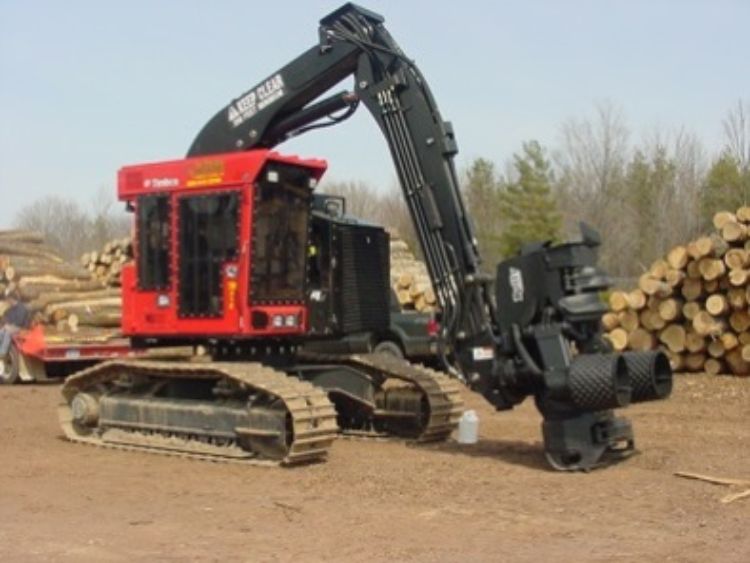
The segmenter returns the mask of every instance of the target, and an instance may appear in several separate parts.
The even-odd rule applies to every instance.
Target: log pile
[[[13,296],[25,303],[31,311],[35,322],[66,332],[77,332],[85,327],[106,328],[116,328],[120,327],[121,309],[120,289],[108,288],[103,281],[92,278],[92,274],[87,268],[67,263],[53,250],[44,244],[43,236],[39,233],[17,230],[0,230],[0,315],[9,307],[8,297]]]
[[[657,347],[666,350],[675,371],[701,372],[750,376],[750,207],[745,206],[734,212],[719,212],[712,218],[715,232],[674,248],[662,259],[657,260],[639,279],[637,288],[630,291],[613,291],[609,297],[609,312],[604,315],[602,321],[606,336],[616,350],[649,350]]]
[[[83,254],[80,259],[82,266],[90,272],[93,278],[102,282],[109,287],[120,287],[120,275],[123,265],[127,262],[133,259],[133,248],[131,239],[127,236],[126,238],[118,239],[106,243],[101,250]]]
[[[390,231],[391,284],[402,309],[424,312],[434,311],[436,304],[436,299],[425,264],[416,258],[404,240],[399,237],[397,233]]]

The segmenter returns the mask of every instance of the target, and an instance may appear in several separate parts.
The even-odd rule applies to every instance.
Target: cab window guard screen
[[[305,298],[306,265],[311,195],[309,171],[296,167],[276,164],[267,168],[255,188],[254,209],[254,223],[251,301],[259,302],[301,301]]]

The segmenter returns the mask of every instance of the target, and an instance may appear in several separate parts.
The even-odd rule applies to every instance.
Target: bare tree
[[[379,196],[373,188],[364,182],[358,181],[332,181],[322,185],[321,190],[323,193],[345,197],[347,214],[360,218],[369,220],[376,221],[379,213]]]
[[[669,215],[662,218],[665,225],[670,225],[665,242],[671,246],[681,244],[699,235],[701,228],[701,192],[703,183],[708,167],[707,155],[705,149],[700,141],[694,133],[689,133],[683,128],[673,134],[669,145],[671,149],[671,157],[675,165],[675,190],[665,212]]]
[[[621,112],[610,102],[601,102],[596,105],[593,117],[580,119],[570,119],[561,126],[561,147],[553,154],[559,173],[555,188],[567,231],[573,231],[578,221],[583,220],[601,230],[606,244],[602,253],[602,263],[614,276],[626,276],[630,269],[621,258],[633,254],[631,231],[633,223],[632,213],[626,205],[623,185],[629,153],[629,133]]]
[[[380,208],[381,212],[378,218],[378,223],[382,224],[393,231],[407,243],[412,251],[420,257],[421,251],[414,226],[400,186],[394,183],[388,191],[380,196]]]
[[[734,107],[730,109],[722,123],[725,137],[726,149],[731,156],[739,163],[741,170],[746,171],[750,170],[750,101],[738,100]]]
[[[101,188],[92,201],[91,211],[85,211],[75,200],[54,196],[48,196],[38,200],[22,208],[17,214],[14,222],[17,227],[41,232],[45,235],[46,242],[64,258],[70,260],[76,260],[85,252],[95,249],[99,249],[110,240],[130,235],[131,219],[115,209],[111,191]]]
[[[21,209],[16,216],[15,223],[17,227],[41,232],[45,235],[46,242],[60,253],[65,259],[74,259],[87,249],[90,238],[90,219],[84,210],[74,201],[56,196],[48,196],[32,203]]]
[[[622,178],[623,169],[629,153],[628,145],[629,133],[620,110],[609,101],[596,103],[594,119],[571,119],[564,123],[561,129],[562,145],[561,150],[557,152],[557,162],[567,177],[571,191],[586,196],[600,196],[608,194]]]
[[[661,158],[667,161],[672,171],[670,180],[655,196],[651,202],[656,212],[657,230],[653,236],[658,242],[656,248],[668,249],[699,235],[702,226],[701,205],[701,190],[707,167],[706,152],[698,138],[684,128],[670,130],[655,126],[645,135],[639,149],[652,164]]]
[[[123,208],[118,207],[110,188],[104,186],[99,188],[91,202],[91,228],[89,234],[89,249],[97,249],[102,247],[106,242],[127,236],[131,233],[132,225],[132,218],[125,213]]]

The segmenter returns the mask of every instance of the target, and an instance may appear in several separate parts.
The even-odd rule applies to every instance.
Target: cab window
[[[170,283],[170,208],[168,196],[164,195],[154,196],[140,196],[137,201],[137,225],[138,285],[141,290],[157,290],[167,288]]]

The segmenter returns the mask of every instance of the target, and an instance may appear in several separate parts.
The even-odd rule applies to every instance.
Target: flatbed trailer
[[[118,331],[95,331],[75,333],[69,333],[46,329],[40,325],[31,329],[19,331],[13,337],[2,380],[6,383],[13,383],[17,381],[36,382],[59,380],[74,372],[106,360],[143,357],[149,354],[149,350],[133,348],[130,338],[125,337]]]

